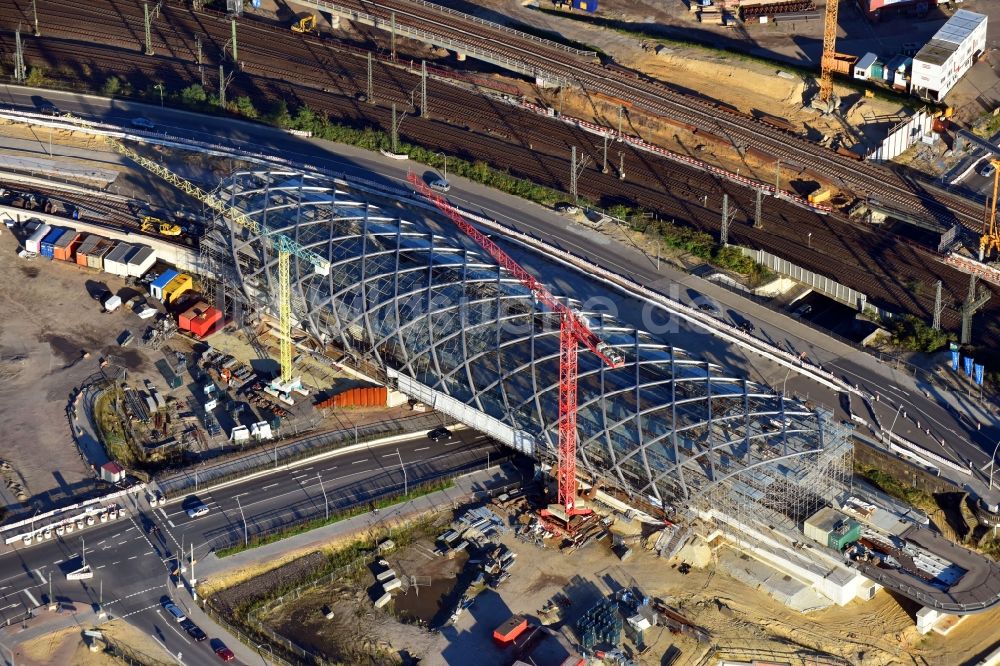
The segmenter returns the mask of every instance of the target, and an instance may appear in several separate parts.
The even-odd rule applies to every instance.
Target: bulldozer
[[[316,15],[311,14],[300,17],[291,27],[291,31],[295,33],[309,33],[315,30],[317,22]]]
[[[152,233],[158,233],[165,236],[181,236],[182,230],[179,225],[173,224],[152,216],[144,216],[141,221],[141,228],[143,232]]]

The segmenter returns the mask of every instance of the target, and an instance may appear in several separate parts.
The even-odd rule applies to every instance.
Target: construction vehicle
[[[311,14],[300,17],[291,27],[291,32],[303,34],[312,32],[316,29],[317,19],[315,15]]]
[[[144,216],[141,221],[141,228],[143,232],[152,233],[158,233],[165,236],[178,236],[183,232],[179,225],[173,224],[152,216]]]
[[[590,514],[591,510],[577,506],[577,480],[576,476],[578,353],[580,344],[585,346],[612,369],[622,367],[625,360],[622,351],[603,341],[580,315],[554,296],[544,285],[522,267],[486,235],[474,227],[441,195],[436,192],[419,176],[411,171],[408,175],[408,181],[425,198],[431,202],[462,231],[474,241],[503,268],[511,272],[533,295],[537,301],[559,316],[560,324],[558,452],[557,467],[558,503],[542,511],[542,517],[558,521],[557,526],[567,532],[573,532],[572,516]]]
[[[996,220],[998,188],[1000,190],[1000,158],[993,157],[988,161],[992,168],[993,183],[992,196],[987,204],[983,230],[980,240],[979,260],[986,261],[994,251],[1000,252],[1000,227]]]

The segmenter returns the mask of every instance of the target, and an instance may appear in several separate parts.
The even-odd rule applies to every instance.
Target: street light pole
[[[408,485],[407,476],[404,463],[399,450],[397,447],[396,451],[398,459],[399,457],[400,464],[404,479],[404,496],[408,494]]]
[[[898,408],[891,425],[889,431],[889,438],[891,442],[891,437],[893,433],[895,424],[904,405],[901,403]]]
[[[325,488],[322,481],[320,474],[318,472],[317,477],[319,482],[324,499],[325,511],[325,519],[328,520],[329,518],[329,506],[327,496],[325,492]]]
[[[163,83],[159,83],[154,86],[154,88],[158,89],[158,90],[160,94],[161,108],[163,107]]]
[[[443,152],[439,152],[435,154],[442,156],[443,160],[444,170],[443,168],[444,174],[444,178],[445,182],[448,182],[447,169],[447,155]]]
[[[998,449],[1000,449],[1000,440],[998,440],[997,444],[991,457],[990,464],[990,481],[989,488],[992,492],[993,488],[993,483],[994,463],[997,453]]]
[[[244,526],[244,535],[245,545],[249,546],[248,545],[248,531],[247,524],[243,510],[240,501],[237,495],[236,500],[240,511]]]

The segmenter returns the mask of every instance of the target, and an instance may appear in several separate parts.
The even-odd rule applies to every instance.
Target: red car
[[[235,655],[231,649],[223,645],[216,648],[215,652],[218,656],[223,662],[230,662],[235,660]]]

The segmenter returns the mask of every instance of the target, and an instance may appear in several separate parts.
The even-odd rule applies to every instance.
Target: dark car
[[[755,329],[754,324],[748,321],[744,321],[737,324],[737,329],[748,335],[753,333]]]
[[[182,625],[182,626],[192,639],[199,642],[207,639],[207,636],[203,630],[190,620],[186,620]]]
[[[451,433],[446,427],[440,427],[435,429],[428,432],[427,435],[428,438],[435,442],[439,441],[442,439],[451,439]]]
[[[39,106],[39,111],[46,115],[52,116],[56,116],[61,115],[60,111],[55,105],[50,102],[42,102]]]

